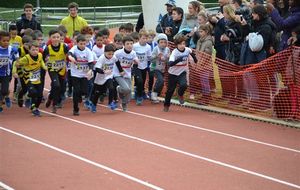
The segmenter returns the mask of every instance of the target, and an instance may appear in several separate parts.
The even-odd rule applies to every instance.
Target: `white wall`
[[[166,14],[166,8],[165,3],[169,0],[142,0],[142,6],[144,18],[145,27],[147,30],[151,29],[155,30],[156,26],[157,26],[160,13],[162,14],[162,16]],[[188,3],[192,0],[175,0],[176,4],[177,7],[181,7],[184,11],[185,12],[187,12]]]

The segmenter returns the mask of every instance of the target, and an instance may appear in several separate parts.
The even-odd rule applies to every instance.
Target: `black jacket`
[[[172,27],[173,23],[172,17],[171,17],[168,13],[164,15],[161,20],[159,24],[157,25],[156,30],[157,33],[165,33],[165,28],[168,27]]]
[[[20,33],[22,29],[32,28],[30,29],[34,30],[40,30],[42,32],[41,26],[39,22],[36,20],[36,16],[34,15],[32,15],[32,19],[30,21],[26,18],[25,14],[22,14],[21,16],[21,20],[17,21],[16,26],[17,24],[18,35],[19,35],[23,36]]]

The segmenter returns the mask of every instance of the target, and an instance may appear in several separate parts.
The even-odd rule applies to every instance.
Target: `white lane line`
[[[0,181],[0,189],[3,188],[5,189],[3,190],[15,190],[13,188]]]
[[[110,172],[128,179],[135,182],[143,185],[150,188],[157,190],[163,190],[163,188],[159,187],[147,182],[134,177],[116,170],[106,166],[93,161],[89,160],[85,158],[72,153],[56,147],[51,145],[35,139],[17,132],[11,130],[0,126],[0,129],[7,132],[23,138],[28,140],[34,142],[51,149],[61,153],[77,159],[102,169],[106,170]]]
[[[70,121],[83,125],[93,128],[108,132],[117,135],[131,139],[138,141],[158,147],[164,149],[171,151],[191,157],[202,160],[212,163],[235,170],[245,173],[263,178],[272,181],[292,187],[299,189],[300,189],[299,185],[295,184],[282,180],[269,176],[249,170],[232,165],[219,161],[215,160],[205,157],[191,153],[178,149],[174,148],[161,144],[151,141],[134,136],[112,130],[95,125],[84,122],[67,117],[41,110],[41,112],[61,118]]]
[[[212,133],[229,137],[241,140],[250,142],[267,146],[293,152],[300,153],[300,150],[295,149],[282,146],[269,143],[248,138],[240,136],[222,132],[206,128],[200,127],[194,125],[183,123],[157,117],[139,113],[130,111],[125,112],[131,114],[151,119],[161,121],[178,125],[194,129],[208,132]],[[97,105],[104,107],[108,107],[107,106],[100,104]],[[51,91],[49,89],[43,88],[47,91]],[[118,110],[120,110],[119,108]]]

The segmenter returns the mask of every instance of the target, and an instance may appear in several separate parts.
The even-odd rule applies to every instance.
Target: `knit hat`
[[[167,35],[163,33],[161,33],[157,35],[157,42],[159,42],[159,40],[164,40],[168,41]]]
[[[174,0],[170,0],[166,3],[165,4],[166,6],[170,6],[175,7],[176,6]]]

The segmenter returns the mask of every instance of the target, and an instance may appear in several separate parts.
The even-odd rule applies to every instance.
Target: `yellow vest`
[[[58,52],[55,52],[50,44],[49,46],[48,44],[49,55],[49,59],[47,64],[48,68],[48,71],[53,71],[58,72],[59,75],[64,76],[66,72],[66,55],[64,51],[64,44],[62,43],[60,43],[60,47]]]
[[[20,66],[23,67],[24,74],[23,77],[25,84],[28,84],[29,80],[32,84],[40,84],[41,82],[41,68],[47,69],[46,68],[43,59],[43,57],[41,53],[38,53],[38,58],[36,61],[32,59],[30,55],[28,54],[26,55],[22,58],[19,61]]]
[[[11,37],[9,42],[11,46],[18,48],[22,46],[22,38],[21,37],[17,35],[14,39],[12,38]]]

